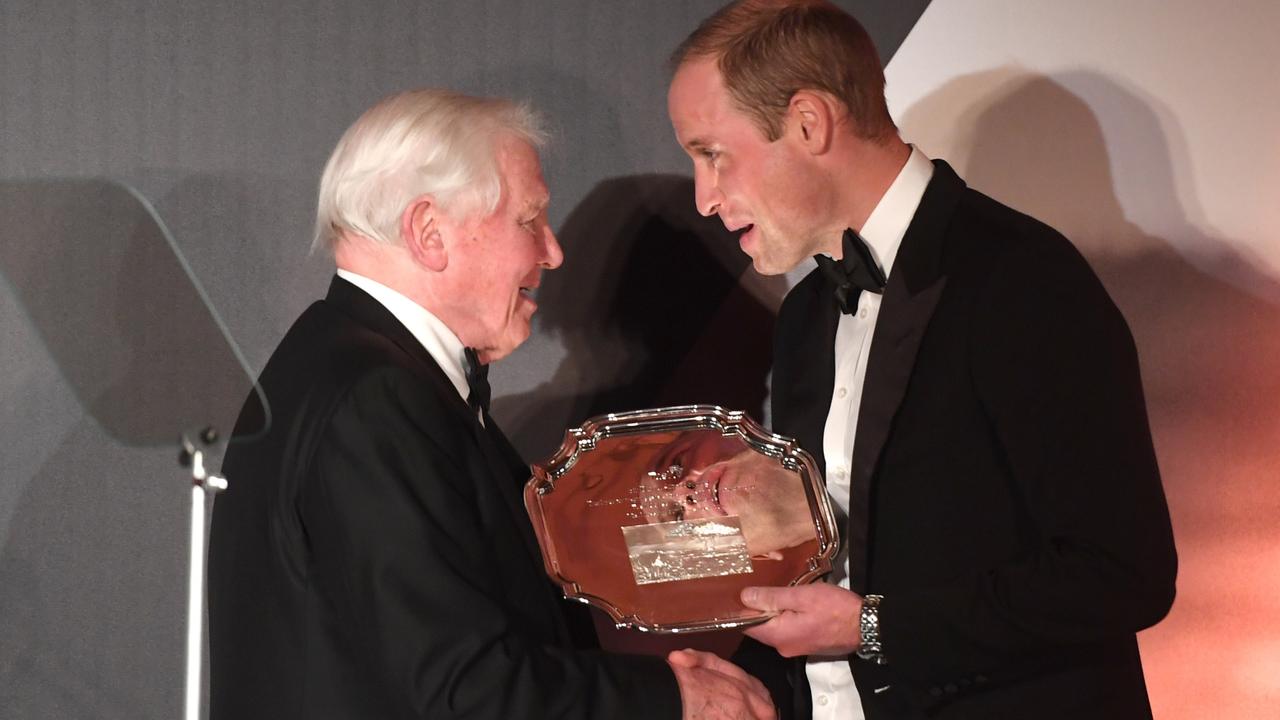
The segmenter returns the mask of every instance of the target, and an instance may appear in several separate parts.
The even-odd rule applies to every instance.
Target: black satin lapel
[[[939,272],[946,230],[965,185],[944,161],[935,161],[935,173],[905,234],[886,289],[873,336],[858,418],[850,477],[851,489],[849,521],[846,530],[851,550],[850,581],[854,591],[866,593],[868,574],[868,534],[870,527],[871,484],[878,464],[913,372],[919,347],[946,284],[946,277]],[[854,549],[863,556],[861,563],[855,558]]]
[[[839,318],[839,310],[828,283],[813,277],[812,284],[795,290],[809,294],[793,314],[779,318],[778,340],[784,346],[775,348],[775,376],[774,391],[777,395],[773,423],[778,432],[795,438],[802,448],[814,456],[819,470],[825,475],[826,463],[823,446],[823,436],[834,384],[834,340]]]
[[[484,427],[475,422],[477,437],[491,471],[495,492],[501,497],[511,514],[511,524],[529,555],[531,571],[538,577],[546,578],[543,570],[545,564],[523,501],[524,475],[531,475],[528,468],[492,418],[486,412]],[[546,610],[548,621],[554,628],[559,642],[567,646],[572,645],[572,640],[560,608],[554,603],[560,594],[552,594],[553,583],[547,578]]]
[[[858,419],[851,474],[850,522],[847,530],[850,547],[866,550],[872,478],[912,373],[920,343],[946,282],[946,278],[938,278],[935,283],[914,296],[895,298],[889,295],[893,285],[891,280],[873,338]],[[866,592],[867,562],[854,562],[851,557],[850,570],[851,587],[856,591]],[[900,285],[901,294],[905,295],[905,286]]]
[[[497,494],[501,496],[512,516],[512,523],[536,567],[540,568],[545,565],[523,501],[523,479],[519,473],[531,476],[528,469],[492,418],[486,413],[484,428],[476,422],[477,436],[491,472]]]
[[[834,341],[839,319],[839,310],[834,300],[829,305],[824,303],[818,332],[813,334],[816,346],[811,349],[806,349],[812,362],[811,371],[804,375],[801,382],[806,398],[801,406],[805,411],[798,424],[798,430],[801,446],[813,455],[825,479],[826,463],[823,439],[827,417],[829,413],[835,373]]]

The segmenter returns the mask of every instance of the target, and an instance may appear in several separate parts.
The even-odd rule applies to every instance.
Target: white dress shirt
[[[367,293],[388,310],[419,342],[442,369],[465,402],[470,391],[466,376],[465,347],[453,332],[440,320],[430,312],[399,292],[369,278],[344,269],[337,269],[337,275]]]
[[[882,296],[864,291],[859,294],[856,315],[841,314],[834,341],[835,382],[823,438],[828,492],[842,517],[848,517],[850,501],[850,472],[856,429],[869,353]],[[890,276],[901,241],[919,205],[933,172],[933,165],[923,153],[913,147],[909,159],[868,218],[860,233],[886,276]],[[862,720],[866,717],[846,658],[826,658],[810,657],[805,670],[811,687],[814,720]],[[845,588],[849,588],[849,564],[848,549],[845,543],[836,559],[835,566],[827,581]]]

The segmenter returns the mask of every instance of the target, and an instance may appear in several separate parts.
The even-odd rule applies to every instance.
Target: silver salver
[[[768,432],[744,413],[704,404],[626,412],[595,417],[568,431],[556,455],[533,467],[524,496],[549,576],[562,587],[565,597],[594,605],[608,614],[618,627],[657,633],[679,633],[739,627],[767,620],[770,615],[741,605],[738,592],[746,586],[783,586],[810,583],[830,571],[839,543],[832,507],[814,459],[793,440]]]

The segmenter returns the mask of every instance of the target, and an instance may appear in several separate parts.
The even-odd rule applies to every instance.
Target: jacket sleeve
[[[916,589],[886,598],[881,610],[882,641],[894,670],[927,679],[1003,669],[1061,654],[1063,649],[1122,640],[1162,619],[1173,601],[1176,559],[1169,516],[1150,435],[1135,346],[1126,323],[1087,264],[1066,240],[1056,236],[1012,244],[990,271],[985,291],[978,295],[968,352],[974,387],[1008,467],[1012,492],[1021,498],[1037,534],[1034,549],[1007,564],[963,575],[937,586]]]
[[[585,653],[544,644],[526,634],[511,608],[538,598],[512,598],[510,594],[530,585],[511,583],[494,570],[494,543],[487,537],[478,495],[496,490],[489,478],[477,478],[466,433],[445,428],[408,373],[386,369],[367,375],[350,390],[334,411],[311,462],[310,477],[299,507],[312,553],[311,580],[345,643],[368,662],[370,675],[424,718],[677,718],[680,714],[679,691],[673,675],[661,659]]]

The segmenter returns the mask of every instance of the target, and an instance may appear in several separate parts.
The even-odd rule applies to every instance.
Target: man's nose
[[[547,224],[544,234],[544,253],[540,266],[546,269],[555,269],[561,265],[563,261],[563,251],[552,229]]]
[[[724,197],[713,179],[706,177],[704,172],[695,173],[695,201],[698,211],[701,215],[709,217],[718,213]]]

